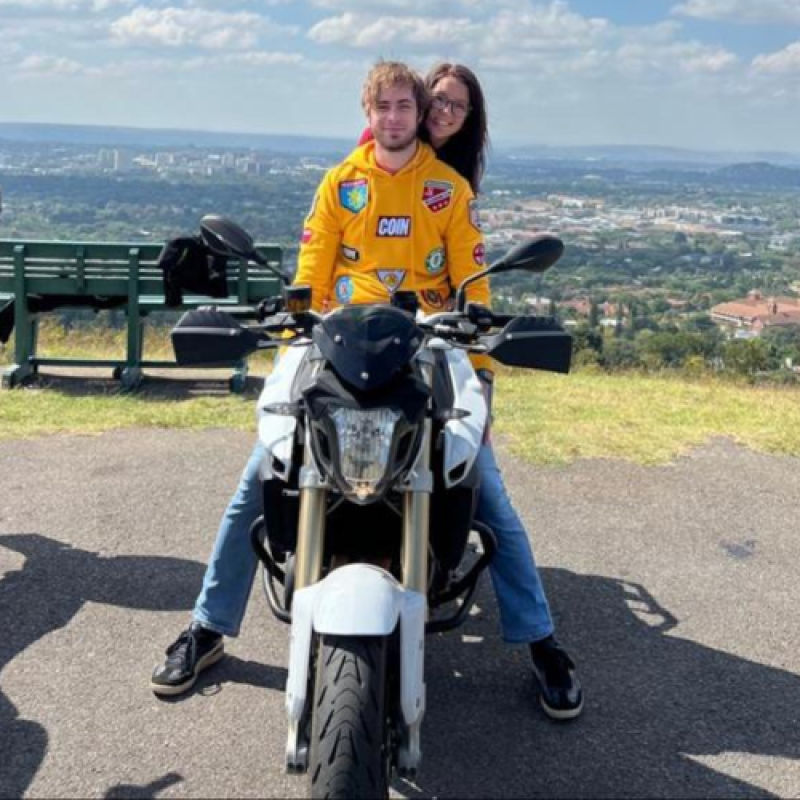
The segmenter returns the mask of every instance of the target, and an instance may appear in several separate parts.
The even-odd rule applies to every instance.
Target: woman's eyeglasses
[[[432,102],[432,106],[436,111],[445,112],[449,109],[454,116],[459,117],[465,117],[471,109],[470,105],[466,102],[457,100],[451,100],[446,95],[433,95]]]

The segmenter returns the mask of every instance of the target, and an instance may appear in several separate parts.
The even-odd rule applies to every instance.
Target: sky
[[[347,0],[0,0],[0,121],[65,123],[355,137],[364,123],[359,101],[364,75],[378,58],[406,61],[423,72],[442,59],[465,63],[478,74],[487,97],[491,137],[496,144],[577,145],[651,145],[713,150],[800,152],[800,0]]]

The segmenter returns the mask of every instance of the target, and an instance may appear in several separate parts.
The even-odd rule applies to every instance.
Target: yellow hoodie
[[[478,223],[474,196],[468,182],[450,167],[437,159],[432,147],[420,142],[412,161],[392,175],[376,164],[374,142],[369,142],[353,151],[340,165],[330,170],[322,181],[304,225],[295,284],[311,285],[314,310],[352,303],[388,302],[392,293],[398,289],[415,291],[427,313],[447,308],[456,288],[468,277],[484,268],[485,247]],[[489,305],[488,278],[473,283],[467,290],[468,299]],[[472,360],[477,368],[491,368],[491,360],[479,355]]]

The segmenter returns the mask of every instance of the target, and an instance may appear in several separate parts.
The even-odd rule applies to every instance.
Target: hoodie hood
[[[377,164],[375,153],[376,142],[372,140],[357,148],[345,159],[344,164],[351,165],[358,169],[368,173],[378,172],[385,175],[389,174]],[[409,162],[393,176],[398,176],[408,172],[412,172],[427,168],[436,158],[435,152],[429,145],[418,140],[416,152]]]

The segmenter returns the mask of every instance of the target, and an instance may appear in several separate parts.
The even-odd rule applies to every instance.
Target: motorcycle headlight
[[[331,412],[330,417],[334,424],[338,447],[340,475],[358,500],[364,501],[376,492],[379,485],[386,475],[389,467],[395,428],[402,414],[390,408],[380,408],[365,410],[340,407]]]

